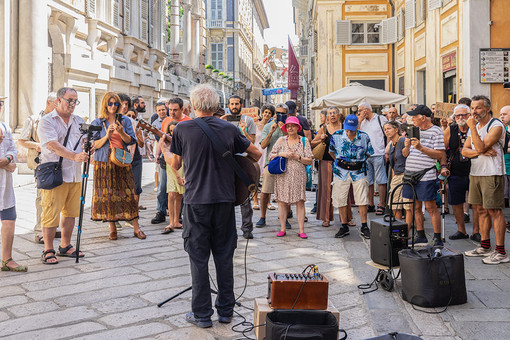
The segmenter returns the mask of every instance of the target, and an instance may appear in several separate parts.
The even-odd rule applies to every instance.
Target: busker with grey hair
[[[25,121],[18,141],[21,146],[27,148],[27,165],[31,170],[35,170],[39,162],[39,156],[41,151],[41,147],[39,142],[39,138],[37,134],[37,128],[41,118],[55,109],[57,102],[57,95],[55,92],[51,92],[48,96],[46,102],[46,108],[39,113],[32,115]],[[34,227],[35,242],[43,244],[43,239],[41,225],[41,215],[42,211],[41,202],[41,189],[36,189],[37,191],[35,203],[36,209],[36,223]],[[57,232],[55,237],[60,238],[61,233]]]
[[[450,240],[463,239],[467,239],[469,236],[466,231],[465,224],[466,220],[469,221],[469,208],[467,213],[464,212],[464,205],[466,201],[466,194],[469,189],[469,175],[471,166],[471,162],[469,158],[464,157],[461,153],[467,138],[468,131],[467,120],[470,116],[470,109],[467,105],[461,104],[455,107],[453,115],[455,122],[444,130],[444,141],[447,157],[447,163],[449,172],[448,183],[448,204],[452,206],[458,229],[457,232],[449,236]],[[473,241],[480,242],[480,236],[478,222],[478,212],[473,208],[473,231],[471,238]],[[446,177],[446,169],[442,169],[441,174]]]
[[[212,251],[216,270],[218,292],[215,305],[220,323],[231,323],[235,301],[233,270],[233,257],[237,242],[236,224],[234,207],[235,197],[235,171],[224,158],[216,152],[211,141],[198,124],[197,120],[202,120],[227,147],[232,154],[245,153],[256,161],[261,157],[261,152],[233,124],[213,116],[218,108],[219,97],[212,85],[202,84],[193,88],[190,93],[191,102],[197,118],[179,123],[174,129],[171,146],[165,141],[160,143],[164,153],[172,158],[171,166],[177,170],[184,165],[185,190],[183,216],[183,230],[184,248],[189,254],[192,282],[192,310],[186,314],[186,321],[204,329],[212,326],[211,317],[213,313],[208,268],[209,258]]]
[[[387,121],[386,117],[379,115],[373,113],[371,105],[366,102],[362,102],[358,107],[359,130],[367,133],[370,139],[374,152],[372,156],[367,159],[367,179],[369,184],[368,195],[368,212],[376,212],[376,215],[383,215],[386,202],[386,192],[387,176],[384,157],[385,153],[385,136],[383,126]],[[378,185],[379,199],[379,204],[376,211],[374,201],[374,185],[375,181]]]

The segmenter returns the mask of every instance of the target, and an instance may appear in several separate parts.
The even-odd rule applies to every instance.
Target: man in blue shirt
[[[347,218],[347,205],[350,186],[353,186],[355,202],[357,204],[362,223],[361,232],[361,236],[367,239],[370,239],[370,231],[367,224],[368,186],[368,181],[366,177],[366,161],[374,152],[370,139],[367,133],[358,130],[358,119],[356,115],[350,115],[346,117],[344,124],[344,129],[338,131],[332,135],[330,144],[329,153],[334,160],[333,171],[334,177],[332,191],[332,202],[334,207],[338,207],[342,225],[335,237],[340,238],[349,235],[349,230]]]

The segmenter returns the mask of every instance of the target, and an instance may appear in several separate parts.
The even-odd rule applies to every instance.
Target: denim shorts
[[[12,221],[16,220],[17,217],[16,210],[15,206],[12,207],[7,209],[1,210],[0,211],[0,220],[7,220]]]
[[[378,185],[387,183],[387,177],[386,168],[384,162],[384,155],[379,156],[371,156],[367,159],[366,163],[367,169],[367,178],[369,185],[374,185],[374,178],[375,176],[375,181]]]
[[[438,185],[436,180],[430,180],[428,181],[421,181],[414,187],[416,192],[416,199],[422,202],[431,201],[435,201],[437,196]],[[407,185],[403,185],[402,195],[404,198],[412,200],[413,198],[413,194],[411,186]]]
[[[132,168],[136,190],[135,194],[139,196],[142,192],[142,186],[141,184],[142,180],[142,176],[143,162],[141,159],[132,162]]]
[[[466,193],[469,189],[469,176],[450,176],[448,179],[448,205],[457,205],[465,203],[466,199]]]

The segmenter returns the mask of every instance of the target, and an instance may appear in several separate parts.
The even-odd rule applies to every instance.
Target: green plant
[[[224,75],[223,78],[228,79],[230,77],[228,75]]]
[[[214,67],[212,65],[208,64],[206,66],[205,64],[205,69],[214,69]]]
[[[232,77],[228,77],[228,80],[231,81],[234,79]]]
[[[224,76],[227,75],[223,72],[219,72],[218,75],[220,76]]]
[[[213,73],[217,73],[220,71],[217,69],[213,69],[212,71]]]

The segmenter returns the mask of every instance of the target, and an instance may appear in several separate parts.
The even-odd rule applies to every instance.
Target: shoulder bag
[[[59,162],[50,162],[41,164],[36,167],[35,171],[35,175],[38,189],[50,190],[60,186],[63,182],[62,165],[63,157],[60,157]],[[69,126],[64,142],[63,146],[66,147],[68,140],[69,134],[72,126]]]
[[[132,154],[127,150],[125,148],[123,149],[113,147],[110,139],[108,136],[108,139],[110,143],[110,148],[112,149],[110,155],[110,161],[114,164],[120,167],[126,167],[130,165],[132,161]],[[108,133],[108,132],[103,121],[103,127],[105,128],[105,132]]]
[[[414,186],[418,184],[428,171],[429,171],[436,168],[435,164],[434,166],[431,167],[420,171],[405,171],[404,174],[402,181],[407,184]]]
[[[270,161],[268,165],[268,173],[276,175],[285,173],[287,164],[287,158],[279,156],[277,156]]]
[[[326,150],[326,143],[323,141],[322,140],[319,144],[314,147],[312,151],[313,157],[315,159],[319,160],[323,160],[324,154]],[[323,128],[325,129],[328,128],[324,126]]]

